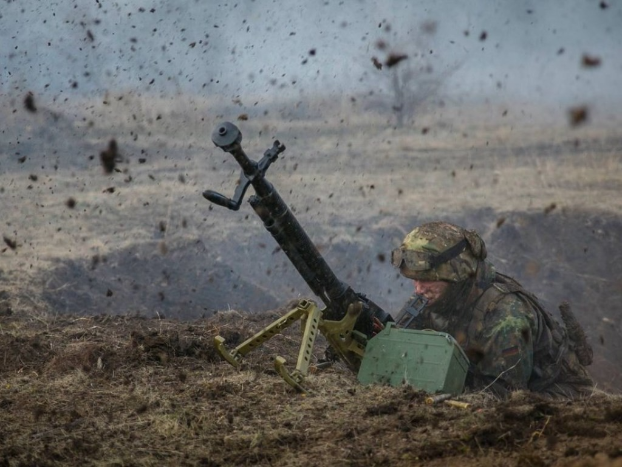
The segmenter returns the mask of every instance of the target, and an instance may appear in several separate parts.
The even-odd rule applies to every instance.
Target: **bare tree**
[[[394,67],[391,71],[390,77],[391,81],[390,85],[393,100],[392,109],[396,119],[396,125],[401,128],[408,122],[414,120],[416,114],[428,100],[438,96],[440,89],[448,78],[459,68],[459,64],[439,72],[435,72],[430,65],[418,66],[413,66],[408,62],[404,62],[402,65]]]
[[[383,62],[372,56],[372,62],[385,79],[386,85],[391,96],[391,108],[396,120],[397,127],[403,127],[406,123],[414,120],[416,114],[427,101],[439,95],[440,89],[451,75],[460,68],[461,64],[458,63],[438,72],[433,65],[433,55],[429,46],[429,38],[436,33],[436,22],[428,21],[422,23],[411,48],[415,50],[408,54],[388,51]],[[376,48],[381,51],[391,50],[387,43],[383,39],[376,41]]]

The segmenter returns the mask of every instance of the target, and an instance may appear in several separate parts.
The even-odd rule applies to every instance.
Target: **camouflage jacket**
[[[423,329],[429,328],[452,335],[464,350],[470,362],[467,387],[473,390],[487,388],[502,395],[511,390],[523,389],[573,397],[594,385],[574,355],[565,329],[542,306],[536,298],[510,277],[497,273],[491,264],[483,262],[479,266],[475,285],[464,307],[448,319],[428,313],[424,308],[412,327]]]

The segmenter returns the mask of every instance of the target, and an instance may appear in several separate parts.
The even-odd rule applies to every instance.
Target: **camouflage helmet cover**
[[[475,231],[467,230],[453,224],[445,222],[430,222],[417,227],[406,236],[400,248],[393,251],[392,258],[394,266],[398,267],[403,275],[414,280],[460,282],[474,275],[477,269],[478,262],[484,260],[487,254],[484,242]]]

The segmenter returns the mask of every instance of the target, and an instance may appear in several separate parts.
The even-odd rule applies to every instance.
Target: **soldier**
[[[418,227],[408,234],[399,248],[393,251],[392,261],[402,274],[414,281],[415,299],[428,301],[408,327],[416,329],[431,329],[452,335],[464,350],[470,362],[466,385],[470,391],[486,389],[504,397],[512,390],[527,389],[553,397],[574,398],[591,394],[595,386],[584,367],[591,363],[592,351],[581,328],[565,303],[560,308],[565,326],[560,325],[542,306],[536,297],[527,291],[515,280],[498,272],[486,259],[487,252],[484,242],[477,233],[446,222],[431,222]],[[405,308],[396,319],[398,325],[404,318]]]

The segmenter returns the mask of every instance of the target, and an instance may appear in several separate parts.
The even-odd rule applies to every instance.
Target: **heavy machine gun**
[[[303,334],[296,367],[291,373],[285,367],[286,360],[277,355],[274,367],[284,380],[293,387],[304,392],[302,384],[308,372],[313,348],[318,332],[323,334],[333,351],[355,372],[362,383],[380,382],[393,385],[412,384],[424,390],[460,393],[463,387],[468,363],[465,355],[451,336],[442,333],[397,328],[392,317],[364,295],[355,291],[347,284],[339,280],[323,258],[278,192],[266,178],[266,171],[286,148],[277,139],[258,162],[251,160],[241,147],[242,133],[233,123],[225,122],[218,125],[212,133],[212,140],[217,147],[232,155],[242,168],[232,199],[211,190],[204,191],[203,196],[212,203],[237,211],[249,186],[253,186],[255,194],[249,197],[249,202],[268,230],[313,292],[325,305],[321,310],[313,300],[301,299],[296,307],[233,349],[227,351],[223,337],[215,336],[214,343],[221,356],[235,367],[239,367],[245,355],[298,321],[302,321]],[[397,315],[398,325],[407,327],[425,305],[425,299],[415,296]]]
[[[225,350],[224,341],[219,335],[215,339],[215,345],[222,356],[234,366],[238,367],[244,355],[300,319],[304,321],[303,339],[296,368],[291,374],[285,368],[285,359],[276,357],[275,365],[278,372],[293,387],[302,390],[301,383],[306,375],[309,367],[311,352],[318,330],[323,333],[333,349],[353,371],[358,369],[366,343],[374,335],[374,326],[381,328],[393,318],[364,295],[355,291],[347,284],[339,280],[323,258],[278,192],[265,177],[269,167],[286,148],[277,140],[258,163],[248,158],[241,146],[242,134],[236,126],[228,121],[217,126],[212,135],[212,140],[216,146],[231,154],[241,167],[240,177],[232,199],[211,190],[204,191],[203,196],[212,203],[237,211],[249,186],[253,186],[256,194],[249,197],[249,202],[268,230],[316,296],[320,298],[325,307],[321,309],[311,300],[301,300],[297,307],[231,351]]]

